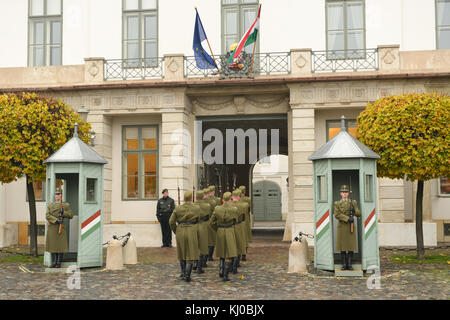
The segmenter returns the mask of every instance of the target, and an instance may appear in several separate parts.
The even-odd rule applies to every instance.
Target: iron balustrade
[[[319,51],[312,51],[312,73],[323,72],[346,72],[369,71],[378,70],[378,49],[357,49],[355,50],[341,50]]]
[[[219,77],[223,79],[228,78],[253,78],[254,76],[265,75],[289,74],[291,70],[290,61],[290,52],[270,53],[255,53],[255,56],[253,66],[253,73],[251,69],[252,63],[252,54],[243,52],[240,60],[234,68],[227,61],[229,54],[225,55],[215,55],[216,64],[218,65],[218,69],[199,69],[196,64],[195,57],[193,56],[184,56],[184,73],[185,77]]]
[[[105,60],[104,69],[104,76],[105,80],[126,80],[149,79],[162,79],[164,75],[163,68],[163,63],[164,59],[160,57],[156,57],[154,58],[124,59],[119,59]]]

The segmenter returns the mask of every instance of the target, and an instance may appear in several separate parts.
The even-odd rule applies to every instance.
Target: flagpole
[[[216,61],[210,45],[208,38],[206,36],[207,43],[211,53],[213,59],[216,65],[216,67],[218,71],[219,76],[220,78],[222,77]],[[195,7],[196,13],[198,13],[197,8],[198,7]]]
[[[253,72],[254,62],[255,52],[257,41],[257,39],[255,39],[253,50],[252,62],[251,67],[250,77],[253,77]],[[259,13],[261,8],[261,4],[259,4],[259,9],[258,13]]]

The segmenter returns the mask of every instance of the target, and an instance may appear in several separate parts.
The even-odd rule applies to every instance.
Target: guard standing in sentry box
[[[62,201],[62,192],[61,188],[57,188],[55,192],[55,202],[50,203],[47,208],[46,217],[48,224],[46,239],[46,251],[50,253],[52,263],[49,268],[60,268],[64,252],[68,252],[68,242],[66,230],[66,226],[64,223],[64,218],[69,219],[73,219],[73,213],[68,203]]]

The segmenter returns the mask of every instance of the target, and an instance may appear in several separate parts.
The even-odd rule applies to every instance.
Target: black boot
[[[62,261],[63,253],[57,253],[57,256],[56,261],[57,259],[56,266],[54,267],[58,268],[62,267],[61,266]]]
[[[181,279],[179,280],[183,280],[185,276],[186,264],[186,260],[180,260],[181,273],[179,278]]]
[[[203,268],[208,267],[207,262],[207,257],[208,257],[207,255],[203,255],[202,258],[202,266]]]
[[[214,261],[213,258],[214,246],[209,246],[208,260],[210,261]]]
[[[193,270],[197,270],[198,264],[198,260],[194,260],[193,269]]]
[[[241,267],[240,263],[241,259],[241,255],[238,255],[237,260],[237,267]]]
[[[354,252],[350,251],[347,254],[347,270],[353,270],[352,265],[352,259],[353,253]]]
[[[224,282],[229,281],[228,275],[229,273],[232,269],[232,263],[230,262],[226,262],[224,267],[223,280]]]
[[[347,256],[345,251],[341,251],[342,268],[342,270],[348,270],[347,267]]]
[[[225,258],[224,260],[224,258],[220,258],[219,271],[219,277],[223,277],[224,273]]]
[[[57,264],[57,255],[59,254],[55,253],[51,253],[51,265],[48,267],[53,268],[55,268]]]
[[[204,273],[202,266],[203,265],[202,260],[203,260],[203,256],[201,255],[200,255],[197,266],[197,274],[201,274]]]
[[[238,265],[238,259],[239,258],[235,257],[233,258],[232,259],[232,263],[231,261],[232,267],[232,272],[233,274],[237,274],[238,270],[237,271]]]
[[[246,256],[246,254],[243,254],[242,257],[242,261],[247,261]]]
[[[191,280],[191,274],[193,266],[193,264],[191,263],[186,263],[186,265],[185,278],[184,278],[186,282],[190,282]]]

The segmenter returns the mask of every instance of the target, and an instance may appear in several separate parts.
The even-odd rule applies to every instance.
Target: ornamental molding
[[[224,109],[228,107],[234,107],[238,113],[244,113],[246,104],[260,109],[268,109],[276,107],[280,105],[285,104],[287,107],[289,102],[289,97],[285,96],[273,98],[273,97],[266,98],[262,98],[259,96],[235,96],[233,97],[229,97],[223,98],[218,101],[217,102],[217,98],[196,98],[192,99],[192,103],[196,108],[200,108],[205,110],[214,111]]]

